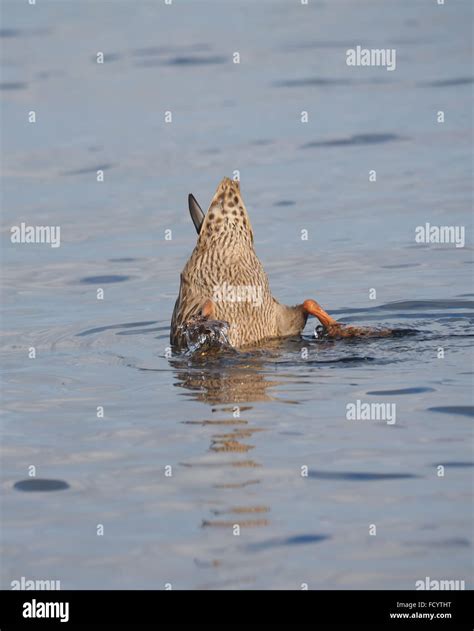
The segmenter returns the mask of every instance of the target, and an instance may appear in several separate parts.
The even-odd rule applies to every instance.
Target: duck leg
[[[392,335],[393,331],[389,329],[377,329],[369,327],[360,327],[345,325],[332,318],[318,303],[313,300],[307,300],[303,303],[303,307],[307,314],[315,316],[321,323],[324,328],[327,335],[333,338],[373,337],[386,337]]]

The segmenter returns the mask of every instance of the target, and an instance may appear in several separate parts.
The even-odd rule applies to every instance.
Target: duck
[[[171,319],[170,342],[174,348],[185,349],[190,347],[190,330],[202,337],[218,331],[214,338],[219,345],[224,338],[232,348],[239,349],[254,346],[271,339],[299,336],[305,327],[309,316],[316,316],[329,332],[340,337],[342,327],[322,309],[315,300],[307,299],[301,303],[291,306],[280,303],[272,294],[267,275],[255,251],[253,231],[248,213],[241,194],[239,181],[224,177],[217,187],[207,212],[203,212],[198,202],[191,193],[188,197],[189,211],[198,236],[196,245],[181,274],[179,291]]]

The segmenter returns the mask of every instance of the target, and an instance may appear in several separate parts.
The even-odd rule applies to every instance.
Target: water
[[[472,68],[471,3],[373,2],[234,2],[231,7],[215,2],[38,2],[36,6],[2,0],[3,293],[2,589],[17,579],[60,579],[62,588],[240,588],[407,588],[426,578],[465,580],[472,589],[472,340],[473,336],[472,241]],[[414,335],[391,338],[329,341],[312,337],[317,321],[310,319],[303,338],[272,343],[251,352],[199,357],[167,356],[169,324],[182,268],[195,243],[195,232],[186,207],[190,191],[205,209],[220,179],[238,169],[255,234],[257,251],[269,275],[274,296],[291,305],[311,297],[344,323],[417,330]],[[356,45],[397,48],[397,69],[346,67],[345,50]],[[10,244],[10,227],[21,223],[61,226],[61,247]],[[466,226],[466,246],[415,244],[415,228],[426,223]],[[347,406],[355,402],[396,404],[396,422],[345,419]],[[97,51],[104,51],[106,64],[95,64]],[[445,110],[445,124],[435,122],[438,110]],[[30,110],[36,110],[37,124],[26,121]],[[369,169],[377,170],[377,182],[368,182]],[[164,124],[164,111],[172,111],[172,124]],[[96,182],[96,170],[104,170],[104,182]],[[309,122],[300,123],[301,111],[308,111]],[[241,65],[229,61],[240,50]]]

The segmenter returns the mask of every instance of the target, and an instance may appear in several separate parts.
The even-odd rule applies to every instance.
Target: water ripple
[[[331,147],[336,146],[355,146],[373,144],[378,144],[407,139],[394,133],[367,133],[365,134],[357,134],[347,138],[332,139],[321,141],[315,141],[304,144],[301,148]]]
[[[32,478],[30,479],[18,481],[14,484],[14,488],[21,491],[34,492],[39,492],[65,490],[70,488],[69,484],[61,480]]]
[[[313,470],[308,472],[308,477],[316,479],[329,480],[360,481],[371,481],[392,480],[418,478],[421,476],[409,473],[385,473],[363,472],[333,472],[315,471]]]

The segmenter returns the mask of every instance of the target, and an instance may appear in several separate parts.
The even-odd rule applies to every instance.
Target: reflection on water
[[[177,381],[175,385],[190,391],[195,399],[213,405],[231,403],[246,403],[260,401],[272,400],[273,397],[269,389],[278,386],[280,382],[273,380],[269,380],[263,370],[263,363],[257,361],[239,366],[237,362],[233,364],[217,360],[214,366],[211,359],[207,368],[181,368],[179,362],[175,361],[170,362],[174,367]]]
[[[276,387],[279,382],[265,378],[263,371],[263,362],[259,360],[247,363],[239,358],[240,353],[234,353],[226,358],[225,352],[223,356],[203,357],[185,360],[183,356],[169,361],[174,369],[176,379],[175,386],[189,390],[193,399],[219,408],[212,407],[212,412],[227,412],[231,418],[195,420],[183,422],[189,425],[210,426],[217,430],[210,435],[210,451],[221,456],[216,463],[207,462],[205,466],[214,466],[222,469],[222,482],[213,486],[229,491],[259,484],[261,480],[254,477],[235,482],[232,476],[232,468],[237,467],[250,469],[262,466],[258,459],[258,453],[253,452],[255,445],[250,442],[254,434],[264,431],[264,428],[249,424],[240,414],[254,410],[252,405],[242,406],[236,404],[270,400],[274,398],[266,391],[271,387]],[[251,518],[249,515],[270,513],[270,506],[261,504],[243,505],[232,505],[232,495],[225,499],[229,504],[228,508],[210,511],[216,516],[229,514],[235,515],[234,519],[217,519],[203,518],[202,527],[234,528],[237,524],[240,528],[251,528],[269,526],[270,520],[266,517]],[[252,451],[253,459],[235,459],[234,454],[240,456]],[[202,464],[182,463],[189,467],[202,466]],[[231,408],[225,407],[227,404],[234,404]],[[224,427],[227,431],[218,431]],[[183,367],[184,360],[187,364]]]

